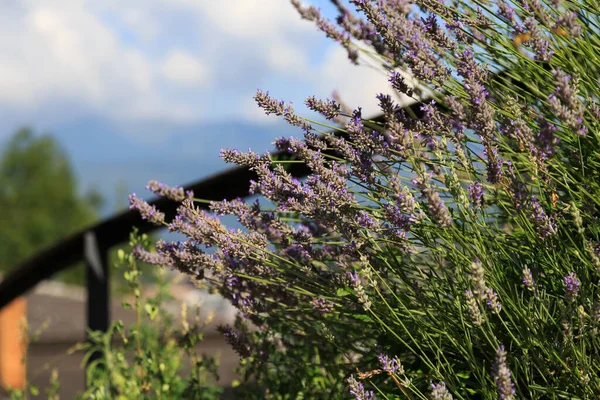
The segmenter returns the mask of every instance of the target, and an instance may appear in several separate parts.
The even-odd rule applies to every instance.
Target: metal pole
[[[86,265],[87,295],[87,326],[89,330],[107,332],[110,321],[109,271],[107,261],[108,251],[108,247],[99,246],[96,236],[93,232],[87,232],[84,237],[84,257]],[[98,353],[94,353],[88,362],[92,362],[101,355]]]

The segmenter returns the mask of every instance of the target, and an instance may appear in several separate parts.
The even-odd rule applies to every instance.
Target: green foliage
[[[199,307],[193,322],[189,323],[187,307],[182,303],[181,328],[174,329],[175,319],[164,307],[164,302],[171,299],[164,270],[146,269],[145,273],[150,275],[145,281],[158,284],[158,292],[155,296],[146,298],[142,296],[142,272],[133,256],[120,249],[116,252],[119,261],[116,266],[123,269],[123,277],[128,286],[128,293],[134,296],[133,304],[123,302],[124,307],[133,309],[136,314],[136,324],[127,328],[122,321],[115,321],[107,332],[89,331],[89,341],[75,346],[72,351],[84,351],[82,367],[86,369],[87,388],[76,398],[90,400],[170,399],[186,399],[215,400],[220,398],[224,388],[217,385],[219,378],[217,374],[218,360],[197,352],[197,346],[203,339],[202,330],[207,322],[203,323],[199,318]],[[10,400],[22,400],[40,396],[40,389],[28,382],[24,390],[9,390]],[[48,399],[57,400],[60,387],[57,370],[53,370],[48,387],[45,391]],[[151,242],[147,235],[138,236],[134,229],[129,242],[132,249],[137,246],[148,247]],[[31,335],[31,341],[36,341],[43,327]],[[24,334],[29,345],[29,329],[25,325]]]
[[[288,343],[284,346],[278,347],[272,345],[273,333],[259,331],[248,333],[251,342],[258,348],[263,348],[263,356],[255,355],[242,359],[237,372],[243,376],[243,383],[236,392],[236,398],[243,399],[271,399],[276,400],[325,399],[347,399],[344,380],[344,374],[342,369],[330,370],[323,368],[323,361],[327,359],[327,363],[343,364],[345,360],[333,343],[326,341],[316,344],[308,341],[304,342]],[[236,328],[240,330],[244,329],[240,324],[236,324]]]
[[[0,157],[0,208],[2,212],[0,218],[0,271],[6,271],[23,261],[45,247],[50,245],[64,237],[81,229],[95,221],[102,199],[98,193],[90,192],[85,195],[80,195],[75,176],[67,156],[51,135],[36,136],[30,129],[24,128],[15,133],[5,146]],[[61,276],[68,281],[81,281],[83,274],[82,267]]]
[[[90,332],[90,341],[80,347],[86,352],[84,363],[94,354],[101,355],[87,366],[88,389],[79,397],[83,399],[145,399],[149,398],[166,399],[200,399],[209,400],[218,398],[223,389],[214,383],[218,380],[217,369],[217,361],[211,357],[197,354],[197,344],[202,340],[201,323],[197,316],[191,325],[187,320],[187,309],[183,305],[181,318],[182,328],[173,329],[173,316],[168,313],[163,306],[165,301],[171,298],[169,292],[164,270],[158,270],[153,280],[158,284],[159,291],[153,298],[144,298],[141,293],[141,283],[142,273],[135,258],[121,250],[118,253],[119,262],[117,266],[125,268],[123,275],[129,286],[129,292],[134,294],[134,304],[124,303],[125,308],[131,308],[136,312],[137,320],[136,325],[126,328],[120,320],[112,324],[108,332]],[[135,232],[131,235],[130,245],[132,249],[138,246],[147,248],[150,243],[147,235],[138,236]],[[189,371],[184,373],[186,359],[189,363]],[[119,344],[114,344],[117,337]]]

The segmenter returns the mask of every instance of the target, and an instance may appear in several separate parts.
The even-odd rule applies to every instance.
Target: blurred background
[[[68,235],[127,208],[127,195],[133,192],[146,199],[151,197],[144,187],[151,178],[172,185],[184,185],[229,167],[218,156],[222,147],[265,152],[277,136],[302,136],[301,130],[290,127],[274,116],[265,116],[252,99],[257,89],[267,90],[276,98],[291,101],[299,114],[317,118],[302,105],[306,96],[329,97],[335,89],[350,107],[362,106],[365,116],[376,114],[376,93],[390,93],[385,75],[371,68],[351,65],[344,50],[317,30],[311,22],[302,20],[288,0],[43,0],[3,0],[0,9],[0,274]],[[82,388],[84,376],[77,363],[60,357],[72,343],[85,338],[85,297],[82,292],[83,268],[78,267],[53,277],[54,282],[45,282],[28,295],[28,320],[33,330],[48,325],[38,344],[31,345],[29,369],[37,368],[35,377],[48,381],[42,365],[52,360],[62,364],[61,381],[71,380],[71,387]],[[228,322],[234,311],[216,297],[203,296],[195,287],[178,285],[178,300],[194,304],[200,301],[216,312],[215,323]],[[235,356],[216,338],[205,345],[222,352],[232,360],[224,368],[233,369]],[[328,17],[335,18],[335,10],[328,0],[310,0]],[[112,318],[128,319],[127,313],[115,304]],[[113,291],[118,292],[120,282],[115,282]]]

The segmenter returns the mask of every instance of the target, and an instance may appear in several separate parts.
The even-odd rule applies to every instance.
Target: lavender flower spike
[[[522,281],[525,286],[531,291],[535,291],[535,279],[533,278],[531,270],[529,268],[525,267],[522,271],[523,278]]]
[[[563,279],[566,289],[566,297],[568,302],[570,303],[574,301],[578,295],[579,289],[581,284],[574,272],[569,272]]]
[[[476,258],[471,265],[471,279],[473,287],[473,296],[479,300],[483,300],[486,294],[486,286],[484,276],[485,272],[482,264],[480,260]]]
[[[383,370],[391,374],[398,374],[402,375],[405,372],[400,360],[396,357],[390,359],[387,355],[383,354],[378,354],[378,360],[379,360]]]
[[[264,92],[258,89],[254,98],[259,107],[265,110],[266,115],[273,114],[283,116],[286,121],[292,125],[297,126],[308,132],[311,128],[311,124],[295,114],[291,104],[287,104],[283,101],[278,101],[271,97],[268,91]]]
[[[482,316],[476,299],[473,294],[472,290],[465,290],[465,296],[467,308],[471,318],[472,322],[475,326],[479,326],[483,325],[484,321]]]
[[[483,189],[482,185],[478,182],[472,182],[468,189],[470,197],[474,208],[477,209],[481,209],[483,205]]]
[[[431,384],[432,392],[431,390],[430,397],[429,395],[430,400],[454,400],[452,396],[447,389],[446,386],[445,382],[441,382],[438,384]]]
[[[321,114],[325,116],[329,120],[333,119],[339,116],[341,109],[340,105],[333,100],[326,99],[328,101],[319,100],[314,96],[310,96],[304,101],[308,108]]]
[[[429,187],[424,190],[424,194],[427,200],[428,208],[429,211],[434,218],[443,229],[452,225],[452,219],[450,215],[449,211],[447,207],[437,191],[433,187]]]
[[[500,313],[502,307],[501,304],[498,300],[498,296],[496,292],[492,289],[487,287],[486,292],[486,303],[493,313],[498,314]]]
[[[511,378],[511,372],[508,367],[506,358],[507,354],[505,350],[504,345],[500,345],[496,352],[496,359],[492,371],[495,382],[501,399],[506,400],[515,400],[515,393],[514,384]]]
[[[134,209],[139,211],[141,215],[142,219],[157,225],[162,225],[165,221],[165,215],[161,212],[156,209],[156,207],[149,204],[143,200],[137,197],[135,193],[129,196],[130,209]]]
[[[350,376],[347,381],[350,387],[350,393],[355,396],[355,400],[374,400],[375,398],[373,391],[366,391],[362,383],[357,381],[353,376]]]
[[[216,328],[224,337],[227,343],[231,345],[234,351],[236,351],[241,358],[247,358],[251,356],[252,352],[252,348],[249,342],[247,337],[242,333],[235,331],[231,326],[227,325],[221,325]]]

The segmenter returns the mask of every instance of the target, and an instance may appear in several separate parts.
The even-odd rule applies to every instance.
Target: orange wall
[[[15,300],[0,310],[0,385],[4,387],[10,387],[16,389],[24,389],[26,378],[26,369],[23,363],[23,357],[26,350],[23,338],[24,333],[23,329],[26,315],[26,300],[23,296]]]

